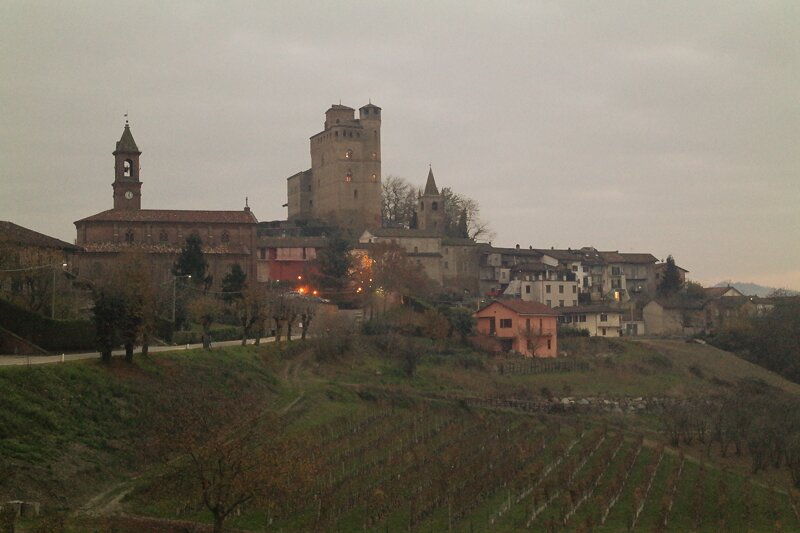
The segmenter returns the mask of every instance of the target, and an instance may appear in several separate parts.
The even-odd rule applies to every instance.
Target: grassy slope
[[[357,393],[360,385],[407,394],[451,392],[468,395],[538,397],[544,387],[557,396],[605,395],[610,396],[703,395],[742,379],[759,379],[792,393],[800,392],[799,386],[715,348],[676,341],[651,340],[636,342],[599,339],[565,339],[561,345],[572,357],[589,361],[592,371],[522,376],[501,376],[490,370],[499,360],[481,360],[468,353],[443,350],[422,359],[415,379],[405,378],[396,360],[385,356],[372,344],[360,348],[357,354],[332,362],[317,364],[279,353],[270,347],[217,349],[210,353],[191,351],[138,361],[132,368],[119,361],[109,368],[92,361],[42,367],[0,369],[0,473],[0,497],[34,499],[73,508],[100,487],[144,469],[151,459],[136,451],[148,434],[148,420],[161,404],[171,401],[170,379],[191,379],[198,386],[234,394],[257,393],[278,408],[291,405],[298,428],[314,427],[338,416],[373,410],[372,402],[364,402]]]

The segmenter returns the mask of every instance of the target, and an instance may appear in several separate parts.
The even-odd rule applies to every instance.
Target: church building
[[[140,152],[127,123],[113,153],[115,160],[115,172],[113,184],[113,208],[76,221],[77,236],[76,243],[82,250],[76,257],[75,269],[79,275],[89,278],[101,277],[118,259],[123,252],[137,250],[147,254],[153,274],[163,281],[171,279],[171,268],[187,237],[195,233],[202,240],[205,257],[209,265],[208,272],[218,284],[233,265],[238,263],[248,275],[254,272],[254,248],[258,221],[247,206],[241,211],[181,210],[142,209],[142,183],[140,179]]]

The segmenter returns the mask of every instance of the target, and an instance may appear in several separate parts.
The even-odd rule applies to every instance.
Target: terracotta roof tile
[[[173,210],[132,210],[110,209],[80,220],[75,223],[100,221],[107,222],[143,222],[166,223],[203,223],[232,224],[256,224],[257,220],[253,213],[245,210],[229,211]]]
[[[49,248],[68,250],[77,250],[80,248],[69,243],[23,227],[8,221],[0,221],[0,242]]]
[[[519,299],[500,299],[502,300],[497,300],[485,306],[478,311],[479,312],[495,304],[501,305],[521,315],[540,315],[557,316],[559,312],[541,303],[524,301]]]

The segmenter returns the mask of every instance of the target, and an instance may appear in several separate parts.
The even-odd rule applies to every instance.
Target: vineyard
[[[263,528],[266,520],[271,531],[610,531],[794,531],[800,527],[793,503],[786,495],[751,482],[747,479],[666,451],[662,446],[645,442],[641,436],[612,431],[598,425],[582,425],[564,417],[536,417],[489,411],[471,411],[455,407],[431,406],[362,411],[359,415],[342,416],[313,429],[313,453],[321,466],[314,485],[303,498],[281,504],[282,511],[266,518],[263,509],[245,508],[229,525],[242,528]]]

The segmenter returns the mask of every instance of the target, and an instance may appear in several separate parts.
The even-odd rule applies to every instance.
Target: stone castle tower
[[[432,169],[429,169],[425,188],[423,193],[418,197],[417,208],[417,223],[419,229],[444,234],[445,230],[445,198],[440,193],[436,185]]]
[[[127,210],[141,210],[141,182],[139,178],[139,158],[141,154],[134,140],[127,120],[120,140],[116,144],[116,148],[113,154],[115,158],[115,178],[113,184],[113,208]]]
[[[355,109],[341,105],[333,105],[326,112],[324,130],[310,138],[311,168],[288,178],[288,220],[321,220],[354,231],[381,226],[381,161],[380,142],[381,108],[370,103],[359,109],[359,118],[355,118]]]

